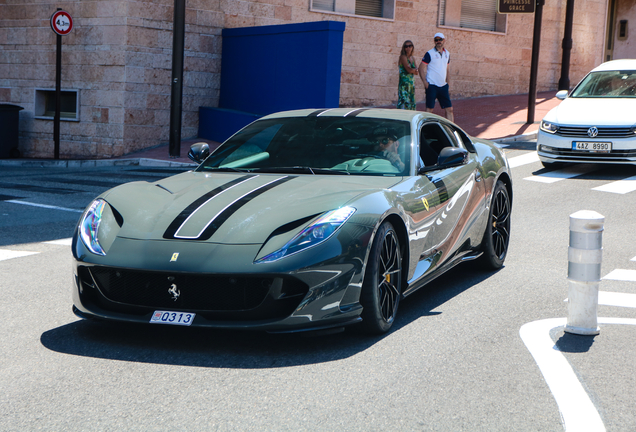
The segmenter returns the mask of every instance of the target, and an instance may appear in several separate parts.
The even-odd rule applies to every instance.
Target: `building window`
[[[504,33],[506,24],[506,14],[497,14],[497,0],[440,0],[439,21],[440,26],[498,32]]]
[[[316,12],[325,12],[338,14],[351,15],[390,19],[394,19],[395,0],[310,0],[310,10]]]
[[[55,89],[35,89],[35,108],[34,117],[40,119],[54,119],[56,106],[56,93]],[[60,120],[73,121],[79,121],[79,90],[61,90],[61,103]]]

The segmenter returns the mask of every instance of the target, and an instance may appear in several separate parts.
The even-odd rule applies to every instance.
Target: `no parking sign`
[[[50,21],[51,27],[55,33],[61,36],[66,35],[70,33],[73,27],[73,22],[72,18],[68,12],[61,10],[57,10],[51,17]]]

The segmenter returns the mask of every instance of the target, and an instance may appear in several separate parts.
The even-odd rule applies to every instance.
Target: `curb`
[[[526,134],[509,137],[493,140],[494,142],[498,143],[503,144],[522,141],[530,141],[535,140],[537,139],[538,131],[534,131]]]
[[[196,167],[198,164],[146,158],[131,158],[129,159],[115,159],[93,160],[66,160],[26,159],[4,159],[0,160],[0,166],[44,167],[67,168],[90,167],[125,166],[144,166],[167,167]]]

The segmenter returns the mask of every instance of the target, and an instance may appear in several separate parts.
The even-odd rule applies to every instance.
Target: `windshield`
[[[410,123],[405,121],[352,117],[312,116],[258,120],[240,131],[220,146],[198,167],[196,171],[230,170],[256,172],[281,172],[346,175],[350,174],[373,175],[404,175],[408,173],[411,143]]]
[[[605,71],[593,72],[587,75],[583,81],[578,85],[572,93],[571,97],[578,98],[608,98],[627,97],[636,98],[636,70],[625,70],[623,71]]]

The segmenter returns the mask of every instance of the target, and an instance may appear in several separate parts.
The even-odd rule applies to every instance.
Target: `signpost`
[[[56,62],[56,104],[54,120],[54,158],[59,160],[60,134],[60,123],[61,101],[61,60],[62,36],[68,35],[71,31],[73,27],[73,21],[71,15],[59,8],[51,17],[50,20],[51,28],[57,35]]]

